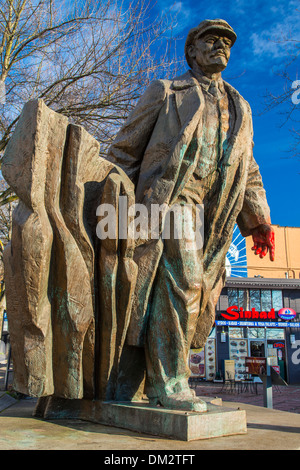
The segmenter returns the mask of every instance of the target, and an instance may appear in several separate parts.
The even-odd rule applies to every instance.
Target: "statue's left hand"
[[[275,236],[274,231],[270,225],[266,224],[262,224],[255,228],[252,232],[252,236],[254,244],[252,248],[255,252],[255,254],[260,256],[260,258],[263,258],[269,250],[270,261],[274,261],[275,257]]]

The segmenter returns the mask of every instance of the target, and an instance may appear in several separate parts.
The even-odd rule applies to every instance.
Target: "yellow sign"
[[[235,377],[235,361],[233,360],[224,360],[224,368],[225,380],[233,380]]]

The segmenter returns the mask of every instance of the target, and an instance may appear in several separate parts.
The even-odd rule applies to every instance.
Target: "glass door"
[[[269,340],[267,341],[268,345],[268,348],[272,348],[276,355],[276,360],[277,364],[276,365],[280,368],[277,371],[284,380],[286,380],[286,353],[285,340]]]
[[[250,356],[253,357],[266,357],[265,354],[265,341],[254,340],[250,340]]]

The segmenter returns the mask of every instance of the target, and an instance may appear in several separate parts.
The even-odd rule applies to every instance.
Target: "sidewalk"
[[[201,385],[197,385],[196,390],[197,396],[208,396],[213,397],[217,396],[228,402],[235,402],[264,407],[263,392],[263,384],[257,384],[257,394],[248,392],[240,393],[230,393],[222,391],[222,383],[203,382]],[[272,387],[273,403],[273,409],[283,411],[300,414],[300,385],[278,386],[277,385]]]
[[[127,451],[126,455],[130,455],[130,451],[149,451],[173,454],[201,450],[300,450],[300,387],[293,386],[285,387],[278,387],[278,390],[273,390],[273,399],[274,409],[263,408],[262,386],[258,386],[258,395],[248,393],[236,394],[221,393],[222,384],[215,384],[205,383],[197,386],[196,392],[198,396],[217,396],[223,399],[223,407],[245,409],[247,418],[247,434],[187,442],[175,440],[169,440],[155,436],[137,433],[126,430],[83,421],[66,419],[47,421],[31,417],[37,400],[27,399],[16,400],[12,405],[0,412],[0,450],[105,450],[105,455],[109,455],[109,451]],[[0,370],[0,396],[3,392],[3,366]]]

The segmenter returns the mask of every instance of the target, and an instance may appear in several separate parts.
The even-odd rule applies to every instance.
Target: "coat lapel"
[[[186,180],[186,171],[181,171],[181,165],[187,149],[193,136],[202,113],[203,102],[197,81],[191,77],[189,72],[174,80],[170,88],[175,104],[175,110],[180,126],[179,134],[166,162],[163,173],[158,176],[151,189],[151,193],[147,199],[143,200],[145,204],[154,204],[172,203],[175,187],[182,186],[181,182]]]
[[[184,76],[179,79],[174,81],[171,89],[174,91],[177,115],[181,126],[182,135],[177,144],[175,150],[175,155],[180,154],[176,183],[173,190],[170,201],[172,203],[183,188],[193,172],[197,164],[199,147],[190,160],[183,161],[185,154],[194,135],[196,128],[200,124],[204,103],[204,99],[202,91],[196,79],[192,76],[190,72],[187,72]]]
[[[202,112],[203,100],[203,96],[198,83],[196,79],[192,76],[190,72],[187,73],[175,80],[174,81],[171,87],[171,90],[174,90],[176,107],[178,115],[179,120],[182,127],[189,127],[189,123],[195,122],[195,117],[199,114],[200,108]]]
[[[204,104],[204,97],[201,87],[191,73],[188,72],[181,77],[173,82],[172,88],[175,93],[175,100],[178,118],[184,131],[186,148],[190,142],[197,126],[201,124],[201,120]],[[229,137],[227,149],[222,159],[220,166],[221,173],[223,173],[223,183],[225,184],[227,173],[227,167],[236,163],[242,158],[243,152],[239,151],[239,143],[241,139],[244,140],[244,135],[243,131],[247,126],[248,111],[244,101],[236,90],[230,85],[224,81],[225,89],[231,98],[235,109],[235,121],[234,128],[230,137]],[[182,165],[182,161],[184,152],[182,152],[180,164],[181,166],[178,179],[173,192],[171,200],[174,200],[183,188],[189,178],[196,167],[199,156],[199,152],[195,152],[195,159],[188,165]]]
[[[189,162],[183,161],[184,157],[198,125],[201,125],[201,120],[204,104],[204,98],[201,87],[191,73],[187,72],[186,74],[174,80],[170,88],[174,95],[175,106],[178,120],[180,124],[180,131],[177,142],[171,152],[163,174],[158,177],[152,189],[148,203],[172,203],[183,188],[193,172],[196,166],[199,155],[199,151],[195,152],[194,157]],[[236,117],[235,124],[232,134],[229,140],[227,149],[222,160],[221,173],[222,186],[226,185],[227,175],[227,166],[231,166],[233,163],[242,158],[243,152],[239,151],[237,143],[243,133],[242,131],[246,124],[246,106],[238,93],[228,84],[224,82],[225,88],[230,95],[234,104]]]
[[[231,165],[242,157],[243,152],[237,150],[239,146],[238,145],[241,136],[243,136],[243,131],[246,127],[246,122],[248,117],[246,105],[244,104],[243,100],[239,94],[232,86],[225,82],[224,81],[224,86],[226,91],[232,99],[235,110],[235,123],[234,128],[231,135],[228,140],[228,146],[223,158],[223,164],[232,166]]]

